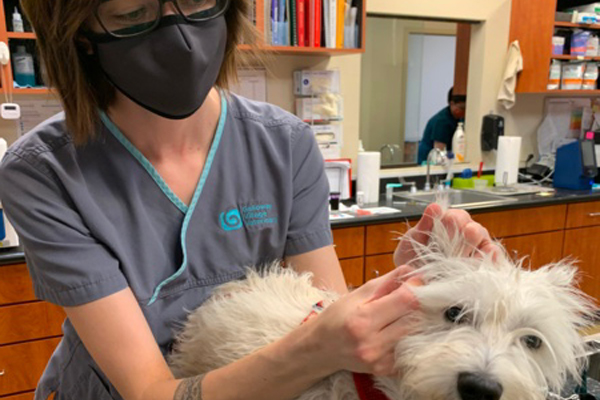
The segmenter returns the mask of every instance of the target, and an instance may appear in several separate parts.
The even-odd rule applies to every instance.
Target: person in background
[[[405,316],[419,306],[409,287],[420,283],[418,279],[401,280],[415,254],[409,237],[424,244],[441,207],[430,205],[421,221],[400,240],[393,261],[401,267],[349,293],[334,249],[328,211],[329,188],[322,157],[310,127],[294,116],[270,104],[250,101],[225,90],[235,76],[239,42],[253,35],[247,19],[249,2],[242,0],[20,0],[35,30],[50,84],[62,100],[65,111],[46,121],[13,144],[0,164],[0,200],[23,242],[27,263],[37,297],[62,307],[66,313],[62,338],[38,384],[34,400],[45,400],[55,393],[56,400],[286,400],[294,398],[324,377],[341,370],[387,375],[393,372],[395,344],[407,331]],[[298,272],[311,272],[316,286],[341,293],[341,298],[323,312],[278,341],[228,365],[199,376],[175,379],[165,359],[188,311],[198,307],[217,285],[244,277],[246,266],[257,266],[281,259]],[[463,210],[449,210],[442,219],[462,233],[475,248],[488,252],[495,249],[488,233]]]
[[[453,95],[453,87],[448,91],[448,106],[441,110],[430,119],[427,124],[422,139],[419,144],[418,155],[418,166],[427,161],[428,154],[434,147],[443,150],[452,150],[452,141],[454,133],[457,128],[458,122],[464,119],[466,107],[466,95]]]

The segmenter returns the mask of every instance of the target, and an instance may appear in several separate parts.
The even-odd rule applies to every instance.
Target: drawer
[[[545,232],[560,230],[564,229],[566,214],[566,205],[559,205],[555,206],[539,207],[478,214],[472,216],[475,221],[478,222],[488,229],[492,237],[499,238]]]
[[[365,228],[361,226],[362,227],[344,228],[336,229],[332,230],[336,252],[339,259],[358,257],[364,255]]]
[[[4,372],[0,379],[0,396],[32,390],[35,388],[44,370],[49,359],[61,339],[55,338],[0,347],[0,371]]]
[[[15,264],[17,265],[1,266],[0,269],[0,305],[36,300],[33,290],[32,283],[25,264]]]
[[[35,302],[31,303],[0,307],[0,345],[62,335],[61,326],[66,316],[61,307],[56,306],[45,302]]]
[[[393,261],[393,253],[385,254],[366,257],[365,262],[365,281],[367,281],[378,277],[392,271],[396,268]]]
[[[573,228],[600,225],[600,201],[593,202],[569,204],[568,207],[566,228]]]
[[[388,253],[392,252],[393,253],[398,243],[398,239],[401,235],[405,234],[410,227],[416,225],[417,221],[405,222],[400,222],[388,224],[374,225],[367,226],[366,235],[367,235],[366,246],[366,254],[370,255]]]
[[[364,258],[362,257],[340,260],[341,267],[347,284],[349,288],[355,288],[361,286],[364,282]]]

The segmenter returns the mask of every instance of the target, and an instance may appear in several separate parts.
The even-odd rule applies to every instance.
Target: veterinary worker
[[[466,95],[453,95],[453,87],[448,91],[448,106],[442,109],[429,120],[427,124],[422,138],[419,144],[418,153],[418,164],[420,165],[427,160],[428,154],[434,147],[443,150],[452,150],[452,140],[455,132],[460,121],[464,120],[466,109]]]
[[[327,204],[329,191],[321,156],[310,128],[293,116],[271,105],[253,102],[228,93],[225,89],[233,77],[241,36],[251,37],[245,0],[24,0],[20,1],[35,30],[49,82],[63,103],[65,112],[46,121],[12,145],[0,166],[0,200],[23,241],[27,263],[37,297],[63,307],[68,317],[63,326],[64,334],[38,385],[34,399],[84,400],[292,399],[319,380],[341,369],[380,374],[392,373],[394,344],[407,330],[401,318],[417,306],[409,285],[419,284],[418,277],[404,283],[399,277],[409,269],[404,266],[353,291],[282,339],[241,360],[202,376],[175,379],[164,359],[187,312],[201,305],[215,286],[244,276],[244,268],[282,258],[296,270],[313,272],[316,285],[346,294],[344,279],[332,243]],[[481,249],[491,246],[487,233],[462,211],[444,217]],[[432,205],[411,236],[424,242],[433,216],[441,210]],[[412,257],[410,243],[401,241],[395,259],[400,266]]]

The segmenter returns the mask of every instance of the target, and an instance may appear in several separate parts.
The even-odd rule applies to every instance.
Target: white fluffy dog
[[[461,235],[451,235],[441,222],[437,220],[427,246],[414,244],[419,255],[411,264],[416,265],[426,285],[412,289],[420,302],[420,310],[413,314],[414,331],[397,343],[396,359],[397,377],[374,377],[377,388],[392,400],[542,400],[550,390],[558,392],[569,375],[577,379],[582,367],[583,341],[577,331],[590,320],[591,302],[575,288],[576,269],[568,263],[560,263],[533,270],[522,268],[522,262],[514,262],[504,253],[493,259],[490,255],[462,256],[470,252]],[[316,303],[323,300],[329,305],[337,295],[313,288],[309,274],[299,275],[288,269],[270,267],[261,273],[249,270],[247,279],[228,283],[218,288],[207,302],[190,314],[169,362],[176,376],[183,377],[204,373],[235,361],[279,339],[300,325]],[[359,398],[350,372],[342,371],[331,376],[312,387],[297,399],[303,400],[355,400]]]

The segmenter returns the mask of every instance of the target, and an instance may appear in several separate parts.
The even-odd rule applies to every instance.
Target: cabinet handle
[[[4,369],[0,371],[0,376],[6,375],[5,374],[5,370]]]
[[[591,217],[600,217],[600,212],[594,212],[592,213],[588,213],[588,216]]]
[[[374,270],[373,273],[374,274],[376,278],[380,276],[380,272],[378,270]]]

